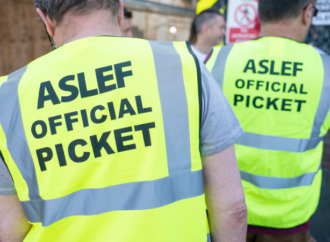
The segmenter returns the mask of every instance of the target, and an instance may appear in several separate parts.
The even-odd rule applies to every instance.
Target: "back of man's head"
[[[79,15],[84,15],[98,9],[107,9],[111,10],[113,17],[116,17],[119,11],[120,7],[119,0],[35,0],[35,6],[44,12],[48,14],[50,18],[55,19],[58,25],[63,18],[64,14],[66,14],[70,10],[72,14]]]
[[[197,15],[193,21],[191,28],[191,31],[189,40],[191,44],[195,44],[197,40],[198,34],[200,34],[201,33],[204,26],[206,25],[211,26],[216,22],[217,22],[217,18],[220,16],[223,17],[218,10],[213,9],[209,9],[202,12],[198,15]]]
[[[274,23],[297,18],[309,4],[316,4],[317,0],[259,0],[259,16],[261,24],[268,23]]]

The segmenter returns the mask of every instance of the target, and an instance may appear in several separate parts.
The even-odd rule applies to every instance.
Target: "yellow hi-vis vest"
[[[232,106],[243,128],[246,133],[237,141],[236,146],[237,157],[248,208],[248,224],[253,225],[276,228],[291,228],[307,222],[315,211],[319,201],[322,172],[320,163],[323,149],[323,138],[326,134],[330,125],[330,59],[327,55],[322,56],[314,51],[313,47],[288,39],[275,37],[264,37],[259,39],[215,49],[207,65],[221,87]]]
[[[20,70],[0,80],[0,147],[1,152],[13,178],[18,195],[32,228],[24,241],[59,242],[87,241],[144,242],[206,242],[208,225],[205,207],[201,160],[199,150],[200,114],[200,69],[186,42],[154,42],[127,38],[102,36],[86,38],[69,43],[34,61]]]
[[[218,8],[220,13],[223,14],[225,13],[225,7],[223,2],[219,0],[198,0],[196,6],[196,13],[197,15],[206,10],[212,8]]]

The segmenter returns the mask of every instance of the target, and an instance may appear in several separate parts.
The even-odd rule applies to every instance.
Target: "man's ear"
[[[210,27],[206,24],[204,24],[202,28],[202,33],[204,34],[208,34],[210,30]]]
[[[303,23],[306,27],[307,24],[309,26],[311,24],[313,16],[313,5],[311,4],[309,5],[308,5],[306,9],[303,12],[302,19]]]
[[[119,0],[120,10],[119,8],[118,19],[119,27],[121,24],[124,19],[124,9],[123,9],[124,7],[123,0]]]
[[[49,15],[42,11],[41,9],[37,8],[36,10],[43,22],[46,27],[46,29],[49,35],[53,38],[55,33],[56,21],[50,18]]]

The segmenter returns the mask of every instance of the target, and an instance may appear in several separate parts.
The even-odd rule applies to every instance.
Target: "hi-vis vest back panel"
[[[221,87],[232,106],[243,128],[246,133],[236,142],[237,156],[248,207],[248,221],[250,225],[255,225],[278,228],[290,228],[307,222],[315,211],[319,200],[322,171],[320,165],[322,156],[323,144],[322,140],[330,126],[329,112],[330,104],[330,60],[328,56],[321,56],[311,47],[288,39],[272,37],[265,37],[253,41],[226,46],[215,50],[207,65]]]
[[[196,6],[196,13],[197,15],[206,10],[211,8],[215,9],[219,9],[219,12],[222,14],[226,13],[225,12],[225,7],[223,2],[218,0],[198,0]]]
[[[33,62],[26,67],[8,76],[0,88],[0,113],[6,113],[0,117],[0,149],[12,175],[19,197],[32,228],[24,241],[107,241],[128,242],[132,241],[155,242],[191,241],[202,242],[207,241],[207,222],[204,197],[201,160],[199,150],[200,110],[199,88],[200,80],[199,66],[186,43],[149,42],[144,40],[110,37],[93,37],[72,42]]]

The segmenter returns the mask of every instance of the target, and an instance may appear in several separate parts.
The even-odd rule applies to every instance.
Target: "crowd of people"
[[[133,38],[132,27],[133,13],[124,8],[122,0],[35,0],[36,9],[55,49],[8,76],[0,77],[0,241],[11,242],[71,242],[75,241],[158,242],[316,242],[310,233],[310,220],[318,205],[322,178],[321,162],[323,146],[323,139],[330,127],[330,70],[330,56],[311,46],[316,33],[311,25],[313,17],[317,16],[316,0],[259,0],[260,38],[250,41],[226,45],[223,41],[226,33],[226,18],[216,9],[209,9],[201,12],[193,19],[189,42],[160,42]]]

